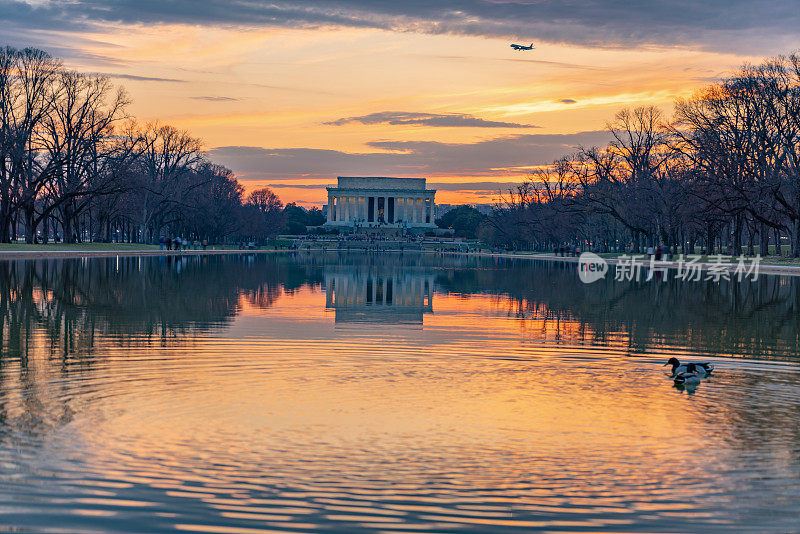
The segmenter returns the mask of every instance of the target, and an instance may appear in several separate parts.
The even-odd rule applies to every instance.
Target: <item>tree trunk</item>
[[[792,248],[791,253],[794,258],[800,257],[800,221],[796,220],[793,223]]]
[[[742,255],[742,221],[741,217],[737,216],[734,221],[732,231],[733,229],[733,240],[729,243],[732,245],[729,249],[729,254],[733,256],[738,256]]]
[[[36,228],[35,215],[35,211],[33,205],[25,205],[24,209],[25,223],[26,230],[25,239],[26,243],[31,244],[35,243]]]
[[[65,243],[73,244],[75,240],[73,225],[73,216],[69,207],[65,207],[62,213],[63,241]]]
[[[774,231],[775,247],[775,254],[778,256],[782,256],[782,247],[780,229],[776,228]]]
[[[10,201],[6,199],[2,199],[0,202],[0,242],[5,243],[10,243],[10,226],[11,218]]]
[[[762,257],[766,257],[770,255],[769,246],[769,229],[763,222],[760,226],[759,231],[760,244],[759,245],[759,253]]]

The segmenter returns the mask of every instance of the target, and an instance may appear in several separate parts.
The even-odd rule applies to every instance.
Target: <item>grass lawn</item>
[[[74,251],[95,251],[118,250],[124,251],[135,250],[158,250],[158,245],[127,243],[84,243],[66,244],[62,243],[40,244],[12,243],[0,243],[0,252],[19,252]]]
[[[760,263],[763,265],[800,266],[800,259],[786,256],[786,249],[784,249],[784,256],[776,256],[772,255],[764,257],[762,255]],[[717,261],[717,256],[700,255],[698,262],[703,263],[713,263]],[[624,255],[631,256],[635,254],[629,253],[600,253],[599,256],[606,258],[617,258]],[[739,257],[729,256],[722,254],[722,263],[737,263]],[[648,255],[639,253],[641,254],[636,255],[639,261],[649,261]],[[679,261],[679,255],[670,255],[669,261]],[[752,260],[752,257],[745,255],[745,265],[749,265]],[[692,259],[687,257],[685,261]]]
[[[159,245],[130,243],[85,243],[65,244],[61,243],[39,244],[11,243],[0,243],[0,256],[4,252],[93,251],[120,251],[159,250]],[[783,256],[770,255],[761,259],[761,265],[800,266],[800,259]],[[280,238],[260,248],[269,249],[281,244],[288,248],[292,241],[284,238]],[[329,241],[317,241],[309,240],[305,242],[315,248],[324,246],[335,248],[337,243]],[[539,252],[517,251],[510,254],[522,256],[553,255],[553,252]],[[470,245],[474,251],[491,252],[490,248],[478,243],[471,242]],[[607,258],[615,258],[624,254],[618,253],[601,253],[600,256]],[[708,256],[701,256],[699,261],[705,263],[716,261],[716,257],[710,260]],[[723,263],[731,262],[735,263],[737,259],[723,255]],[[638,259],[647,261],[647,254],[640,254]],[[669,260],[678,261],[677,255],[672,255]],[[746,266],[751,262],[750,258],[746,257]],[[788,251],[788,247],[784,247],[784,255]]]
[[[793,266],[800,266],[800,258],[794,258],[786,256],[789,247],[784,247],[783,251],[784,255],[780,256],[771,255],[761,258],[761,265]],[[553,256],[553,252],[517,251],[505,254],[524,256],[540,256],[538,255]],[[613,259],[625,255],[632,256],[632,253],[599,253],[598,255],[604,258]],[[716,255],[710,258],[706,255],[701,255],[698,262],[703,263],[713,263],[717,261]],[[738,258],[725,255],[722,255],[722,263],[738,263]],[[637,255],[638,261],[650,261],[646,254],[641,253]],[[749,265],[752,260],[750,256],[745,255],[745,266]],[[678,261],[678,255],[670,255],[670,261]],[[689,257],[684,260],[689,262]]]
[[[761,264],[790,265],[800,265],[800,259],[783,256],[772,256],[761,257]],[[712,263],[717,261],[718,256],[699,255],[698,262],[705,263]],[[599,256],[606,258],[617,258],[624,255],[631,256],[635,254],[629,253],[600,253]],[[738,256],[730,256],[722,254],[722,263],[737,262]],[[679,261],[679,255],[677,254],[671,254],[668,261]],[[647,254],[638,254],[637,257],[640,260],[644,259],[649,261]],[[745,254],[745,263],[749,263],[753,258]],[[686,257],[684,261],[688,261],[693,258]]]

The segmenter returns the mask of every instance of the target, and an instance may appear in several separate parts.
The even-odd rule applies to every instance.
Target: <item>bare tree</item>
[[[21,50],[6,48],[0,51],[0,116],[2,120],[0,144],[0,158],[2,162],[0,170],[0,241],[10,242],[10,222],[19,207],[32,205],[36,198],[53,175],[54,163],[42,155],[39,140],[40,129],[52,110],[53,84],[60,70],[60,62],[41,50],[29,48]]]
[[[123,89],[114,87],[105,77],[89,76],[69,71],[61,71],[51,93],[50,111],[43,121],[39,141],[41,151],[47,155],[47,170],[52,176],[52,180],[45,180],[51,202],[36,215],[31,196],[24,209],[29,242],[32,242],[32,234],[39,221],[55,210],[59,211],[66,243],[75,240],[74,222],[96,196],[117,193],[123,189],[118,179],[136,158],[136,144],[115,136],[115,124],[125,119],[124,109],[129,101]]]
[[[201,150],[201,141],[191,136],[188,132],[155,122],[147,125],[138,133],[144,144],[138,166],[135,202],[137,213],[134,217],[144,240],[153,240],[167,224],[180,220],[180,211],[186,207],[189,196],[197,188],[203,185],[194,172],[194,168],[203,161]]]

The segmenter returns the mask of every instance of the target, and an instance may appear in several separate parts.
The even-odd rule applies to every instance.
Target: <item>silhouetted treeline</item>
[[[473,238],[477,237],[480,226],[486,219],[485,215],[475,208],[468,205],[462,205],[451,209],[435,220],[436,225],[441,228],[452,229],[457,237]]]
[[[200,141],[184,131],[156,122],[138,124],[125,112],[130,101],[124,90],[111,84],[106,77],[70,71],[44,51],[30,48],[19,50],[8,47],[0,49],[0,242],[8,242],[23,234],[27,242],[63,239],[66,243],[84,240],[101,241],[156,242],[160,236],[219,242],[236,239],[260,240],[276,235],[284,226],[283,206],[277,196],[268,189],[257,190],[245,199],[243,187],[228,169],[206,160]]]
[[[706,253],[754,254],[757,246],[759,254],[786,253],[780,246],[788,241],[792,255],[800,258],[800,55],[769,59],[756,66],[747,65],[728,78],[703,89],[690,98],[676,101],[674,116],[668,121],[655,106],[621,110],[607,126],[612,141],[605,147],[584,148],[529,177],[527,181],[507,194],[480,234],[485,240],[544,250],[569,245],[603,251],[641,251],[646,246],[669,245],[673,251],[690,253],[698,246]]]

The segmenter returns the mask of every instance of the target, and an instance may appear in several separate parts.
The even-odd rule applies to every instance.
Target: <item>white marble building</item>
[[[327,186],[328,195],[327,218],[326,226],[348,231],[367,230],[372,229],[422,231],[435,228],[434,217],[434,205],[435,190],[426,189],[426,180],[422,178],[364,177],[339,177],[337,186]]]

